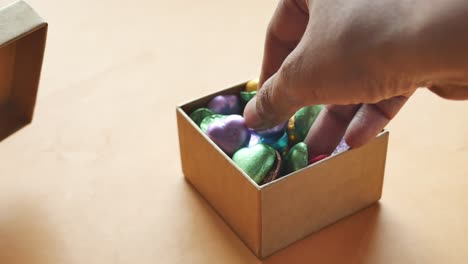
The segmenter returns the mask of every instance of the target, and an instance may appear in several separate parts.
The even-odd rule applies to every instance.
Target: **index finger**
[[[300,41],[306,29],[309,18],[309,15],[306,0],[281,0],[278,5],[272,18],[269,25],[266,37],[262,68],[259,83],[261,85],[275,73],[277,72],[286,58],[296,47]]]

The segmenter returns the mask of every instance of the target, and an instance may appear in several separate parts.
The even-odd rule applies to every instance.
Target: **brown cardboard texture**
[[[212,97],[221,94],[234,94],[244,89],[245,83],[236,86],[177,107],[177,115],[181,160],[183,172],[186,178],[212,206],[232,229],[259,258],[264,258],[289,245],[341,219],[369,206],[379,200],[382,193],[382,189],[389,133],[384,131],[368,144],[360,148],[349,150],[323,160],[260,187],[249,177],[201,131],[188,115],[197,108],[205,106]]]
[[[18,1],[0,9],[0,118],[0,140],[4,139],[25,125],[31,122],[33,116],[42,65],[46,39],[47,29],[47,23],[26,3],[22,1]]]

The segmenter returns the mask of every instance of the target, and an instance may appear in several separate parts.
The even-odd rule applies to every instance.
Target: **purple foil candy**
[[[256,131],[258,135],[259,135],[264,138],[271,140],[279,139],[280,137],[284,135],[287,124],[287,122],[284,122],[284,123],[268,129],[260,131]]]
[[[249,142],[251,135],[249,129],[246,127],[245,122],[243,117],[239,115],[231,115],[219,121],[212,122],[208,128],[206,134],[227,154],[231,156],[239,149],[247,145]]]
[[[248,144],[248,147],[251,147],[260,143],[262,139],[253,129],[249,129],[249,130],[251,134],[250,140]]]
[[[241,102],[239,97],[235,95],[221,95],[214,97],[208,104],[208,108],[212,110],[214,113],[219,114],[226,115],[241,114],[242,109],[241,108]]]
[[[349,149],[350,148],[345,141],[344,138],[343,138],[336,148],[332,154],[333,155],[335,155],[345,151]]]

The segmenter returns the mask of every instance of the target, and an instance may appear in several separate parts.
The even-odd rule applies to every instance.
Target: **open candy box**
[[[264,258],[304,237],[325,227],[378,201],[381,197],[389,132],[383,131],[369,143],[359,149],[348,149],[342,145],[329,157],[307,157],[307,148],[302,141],[308,128],[320,110],[320,105],[301,109],[287,123],[270,130],[256,133],[244,127],[242,117],[233,115],[223,116],[227,113],[242,113],[242,107],[253,95],[255,81],[249,81],[190,102],[177,108],[177,116],[182,167],[185,177],[213,207],[252,251],[260,258]]]

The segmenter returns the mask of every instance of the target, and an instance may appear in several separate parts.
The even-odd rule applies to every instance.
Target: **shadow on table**
[[[264,264],[273,264],[286,263],[290,264],[301,263],[318,263],[322,264],[333,263],[361,263],[366,260],[366,255],[369,254],[368,250],[373,242],[374,234],[378,227],[381,205],[378,203],[370,207],[338,222],[316,233],[309,236],[274,254],[261,262]]]
[[[287,264],[320,263],[320,264],[339,263],[364,263],[372,257],[375,239],[380,227],[381,222],[381,205],[377,203],[326,228],[299,241],[263,260],[259,260],[242,242],[219,216],[197,192],[193,187],[186,184],[189,196],[195,198],[191,207],[197,214],[193,223],[193,230],[192,235],[200,241],[200,237],[205,237],[201,240],[212,241],[206,246],[205,250],[209,251],[213,259],[220,257],[225,258],[229,255],[229,259],[225,259],[225,263],[238,263]],[[225,251],[222,255],[217,256],[214,249]],[[216,240],[216,246],[212,245]],[[199,233],[202,229],[203,233]]]
[[[31,207],[19,207],[3,209],[0,218],[0,263],[9,264],[48,264],[59,263],[54,261],[53,254],[56,254],[56,243],[52,236],[48,225],[44,220],[43,215],[37,210]]]
[[[11,108],[3,106],[4,107],[0,107],[0,142],[2,141],[22,128],[28,124],[29,122],[21,120],[21,118],[18,118],[11,109]]]
[[[184,192],[187,196],[185,201],[192,212],[192,218],[189,223],[190,237],[193,244],[197,244],[200,248],[198,250],[203,251],[197,263],[210,263],[214,260],[220,260],[220,262],[225,264],[230,263],[256,264],[260,262],[250,250],[237,236],[234,232],[223,220],[202,196],[197,192],[195,188],[188,183],[184,181]]]

